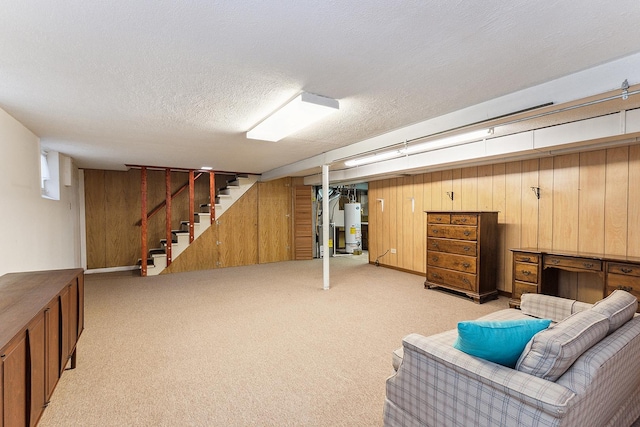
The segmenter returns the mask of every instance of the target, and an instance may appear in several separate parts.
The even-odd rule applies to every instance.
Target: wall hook
[[[377,199],[375,200],[381,203],[381,212],[385,211],[384,210],[384,199]]]
[[[454,199],[454,192],[446,192],[447,195],[450,199],[451,200],[453,201]]]
[[[540,187],[531,187],[531,189],[536,196],[538,198],[536,199],[540,199]]]

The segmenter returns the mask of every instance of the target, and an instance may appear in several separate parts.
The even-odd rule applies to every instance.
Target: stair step
[[[152,255],[161,254],[165,254],[166,256],[166,249],[164,248],[154,248],[149,250],[149,254]]]
[[[154,259],[151,257],[147,259],[147,266],[155,266],[154,263]],[[141,266],[142,264],[142,259],[138,259],[137,263],[136,264],[137,266]]]
[[[161,245],[165,245],[166,247],[167,240],[165,239],[161,239],[160,242]],[[177,238],[176,239],[172,239],[172,243],[175,244],[177,244],[178,243]]]

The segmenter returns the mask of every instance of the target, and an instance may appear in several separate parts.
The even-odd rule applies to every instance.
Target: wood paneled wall
[[[291,258],[291,177],[266,183],[259,183],[242,196],[235,204],[220,217],[218,222],[211,227],[171,264],[168,272],[185,271],[287,260]],[[140,171],[136,169],[124,171],[85,170],[85,194],[87,265],[89,269],[134,265],[141,256],[140,231]],[[148,170],[148,205],[150,211],[165,200],[165,184],[164,171]],[[163,209],[149,220],[148,248],[160,247],[159,240],[165,238],[165,216]],[[188,220],[188,191],[184,191],[172,201],[172,229],[179,229],[181,221]],[[209,201],[209,182],[206,174],[195,181],[195,196],[196,208]],[[171,172],[172,193],[189,181],[187,172]],[[224,181],[231,177],[216,174],[216,187],[224,187]]]
[[[379,257],[380,264],[418,273],[425,273],[425,210],[499,210],[499,235],[498,289],[511,293],[512,263],[510,248],[523,247],[537,247],[561,250],[575,250],[616,255],[640,256],[640,192],[636,188],[640,183],[640,145],[631,146],[483,166],[462,168],[370,182],[369,187],[369,258],[372,263]],[[596,275],[568,273],[563,278],[563,293],[567,296],[587,301],[597,297],[600,284]],[[540,199],[537,199],[531,187],[540,187]]]

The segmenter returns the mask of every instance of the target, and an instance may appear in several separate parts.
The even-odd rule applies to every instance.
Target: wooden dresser
[[[520,296],[524,293],[538,293],[552,295],[558,295],[558,270],[562,270],[583,273],[593,273],[598,275],[602,282],[602,299],[617,289],[626,290],[640,299],[640,257],[612,256],[581,252],[533,248],[517,248],[511,250],[513,254],[513,273],[511,307],[517,307],[520,303]]]
[[[58,380],[70,360],[73,369],[76,363],[76,344],[84,326],[84,274],[82,269],[58,270],[8,274],[0,277],[0,427],[35,426],[48,403]]]
[[[498,294],[496,285],[497,247],[498,234],[497,223],[498,212],[488,211],[479,212],[467,211],[426,211],[427,217],[427,238],[426,275],[425,288],[432,288],[441,287],[464,293],[470,297],[477,303],[496,298]]]

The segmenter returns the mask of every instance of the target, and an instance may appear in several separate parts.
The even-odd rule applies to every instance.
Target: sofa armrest
[[[562,298],[560,297],[541,294],[527,293],[521,295],[521,302],[520,307],[523,314],[539,318],[551,319],[554,322],[560,322],[572,314],[577,311],[581,311],[591,306],[591,304],[582,303],[575,300]]]
[[[432,425],[534,425],[542,419],[556,420],[565,416],[569,403],[575,398],[575,393],[563,386],[497,364],[473,357],[452,347],[457,331],[451,331],[427,337],[414,333],[403,339],[404,357],[398,372],[387,380],[387,404],[393,411],[400,412],[421,424]],[[385,414],[385,420],[397,418],[397,414]]]

